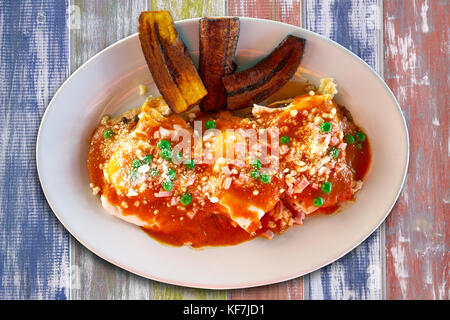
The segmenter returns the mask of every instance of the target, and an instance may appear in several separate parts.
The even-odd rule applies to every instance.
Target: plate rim
[[[86,61],[80,66],[62,83],[49,102],[43,115],[40,123],[36,141],[36,164],[40,185],[45,198],[53,213],[68,232],[73,237],[86,248],[97,256],[113,265],[144,278],[169,284],[193,288],[218,290],[250,288],[274,284],[294,279],[311,273],[333,263],[346,255],[360,245],[376,231],[386,219],[397,202],[405,184],[409,166],[410,154],[410,143],[408,126],[405,117],[397,100],[392,91],[381,76],[369,65],[362,59],[354,53],[340,44],[327,37],[301,27],[285,23],[267,19],[236,16],[241,20],[253,21],[285,26],[299,30],[314,37],[316,37],[342,50],[368,69],[389,94],[390,98],[394,103],[402,121],[404,134],[405,132],[406,152],[405,159],[403,164],[404,168],[402,178],[396,194],[389,208],[383,217],[373,228],[356,243],[348,249],[335,255],[336,256],[322,264],[310,268],[306,271],[283,277],[276,280],[262,281],[249,284],[243,284],[230,286],[202,285],[194,283],[190,283],[180,282],[152,275],[145,274],[135,270],[131,267],[122,265],[111,258],[104,255],[88,245],[77,236],[64,222],[54,208],[43,182],[43,178],[40,170],[39,149],[41,132],[46,122],[47,115],[53,104],[55,99],[59,94],[82,69],[93,60],[98,58],[101,54],[130,39],[139,36],[137,32],[117,41],[101,50]],[[174,25],[179,26],[201,20],[201,17],[193,18],[176,21]]]

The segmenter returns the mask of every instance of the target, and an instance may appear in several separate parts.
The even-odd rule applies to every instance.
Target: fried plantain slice
[[[200,102],[200,108],[204,111],[214,112],[225,108],[227,96],[225,88],[222,82],[222,77],[234,72],[236,68],[236,64],[234,62],[234,58],[239,36],[239,18],[235,17],[219,17],[209,18],[207,17],[200,20],[200,32],[199,36],[200,40],[200,55],[199,74],[208,92],[204,99]]]
[[[227,108],[233,110],[250,106],[264,100],[283,86],[295,73],[301,61],[303,54],[306,40],[295,36],[289,35],[265,58],[249,69],[236,73],[224,76],[222,80],[227,93]]]
[[[207,92],[196,70],[183,42],[179,37],[172,19],[168,11],[145,11],[140,14],[139,21],[139,38],[144,55],[155,82],[160,92],[167,103],[175,113],[180,113],[187,110],[200,102]]]

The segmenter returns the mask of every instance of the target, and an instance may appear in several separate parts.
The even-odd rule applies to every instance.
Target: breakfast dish
[[[290,34],[307,40],[301,63],[294,75],[276,94],[265,101],[255,102],[259,106],[284,108],[289,104],[289,98],[309,94],[310,89],[302,86],[308,82],[315,85],[315,96],[333,93],[320,88],[333,87],[331,80],[320,86],[320,77],[333,77],[339,91],[332,99],[345,116],[346,111],[338,106],[345,106],[351,113],[355,122],[367,137],[362,147],[370,147],[370,168],[363,180],[363,186],[355,195],[355,201],[343,201],[335,214],[322,214],[322,209],[307,215],[301,226],[293,225],[280,235],[275,234],[271,241],[257,235],[237,245],[204,246],[198,250],[186,245],[174,247],[155,240],[139,227],[109,214],[102,206],[99,188],[94,188],[98,193],[93,196],[86,164],[90,147],[89,143],[104,114],[112,115],[116,121],[120,121],[122,113],[135,107],[139,109],[126,115],[127,119],[133,119],[149,95],[156,98],[161,95],[148,68],[137,33],[112,45],[93,57],[70,76],[52,98],[44,114],[37,139],[36,163],[43,192],[56,217],[73,237],[94,254],[125,270],[150,279],[190,287],[224,289],[251,287],[283,281],[309,273],[338,259],[360,244],[383,222],[397,199],[405,177],[408,161],[408,132],[397,102],[382,79],[359,58],[347,50],[326,38],[301,28],[268,20],[239,17],[239,37],[234,60],[237,66],[234,72],[244,70],[256,64],[269,54]],[[199,65],[200,19],[190,19],[174,23],[201,77]],[[232,111],[233,115],[251,118],[251,107]],[[358,143],[355,135],[355,143],[346,145],[346,156]],[[194,106],[180,117],[200,110]],[[180,141],[170,140],[172,152]],[[263,225],[269,216],[267,211],[261,220]],[[209,91],[213,90],[202,79],[205,88]],[[219,112],[227,111],[227,105],[223,106]],[[262,163],[264,169],[269,165]]]
[[[132,109],[115,118],[105,116],[91,137],[87,165],[93,193],[100,196],[103,207],[111,214],[139,226],[154,238],[172,245],[188,245],[194,247],[237,244],[259,236],[269,239],[295,225],[301,225],[307,215],[315,213],[334,213],[344,201],[353,200],[370,165],[370,149],[367,137],[354,122],[349,112],[332,99],[337,92],[335,83],[329,78],[322,79],[319,88],[310,85],[306,92],[298,92],[291,98],[265,105],[258,106],[289,81],[302,59],[305,40],[289,35],[265,58],[247,70],[235,73],[234,55],[239,27],[238,18],[205,18],[200,21],[200,76],[185,52],[169,14],[165,12],[144,12],[140,18],[140,38],[145,57],[162,97],[148,97],[142,107]],[[206,36],[211,30],[222,31],[229,36],[210,39]],[[212,46],[218,50],[205,50],[201,50]]]

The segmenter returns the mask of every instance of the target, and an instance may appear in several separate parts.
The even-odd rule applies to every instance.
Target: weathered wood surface
[[[350,1],[342,1],[336,0],[327,2],[308,0],[305,5],[305,28],[331,38],[353,52],[367,62],[375,71],[382,72],[382,66],[379,45],[383,42],[380,37],[381,5],[378,0]],[[306,295],[311,299],[382,299],[383,277],[382,241],[383,235],[383,226],[377,230],[363,243],[344,257],[330,265],[306,276],[305,281]]]
[[[439,0],[385,0],[348,1],[340,0],[321,1],[315,0],[143,0],[110,2],[81,0],[61,1],[31,1],[13,2],[0,0],[0,118],[3,124],[0,130],[0,262],[0,299],[16,298],[77,299],[377,299],[449,299],[448,203],[448,156],[448,98],[449,24],[447,16],[450,2]],[[239,15],[278,20],[310,29],[333,39],[355,52],[377,71],[382,74],[398,99],[406,118],[410,132],[411,160],[406,184],[398,202],[386,223],[359,247],[335,263],[309,275],[279,284],[242,290],[219,291],[190,289],[147,280],[122,270],[97,257],[70,237],[48,207],[40,188],[35,166],[35,140],[41,117],[52,95],[68,75],[101,49],[137,31],[137,17],[142,10],[169,9],[176,20],[207,15]]]
[[[302,12],[301,0],[228,0],[227,15],[232,15],[250,17],[274,20],[298,26],[301,26],[302,17],[301,10]]]
[[[68,31],[66,22],[68,3],[64,1],[0,1],[0,191],[0,299],[67,299],[69,295],[69,238],[68,233],[55,217],[47,203],[41,189],[36,168],[35,147],[38,130],[41,119],[49,100],[68,75]]]
[[[450,258],[449,247],[449,158],[450,154],[448,117],[449,111],[449,19],[450,1],[429,0],[403,1],[388,0],[384,5],[385,80],[396,96],[408,123],[410,139],[410,159],[408,175],[402,194],[387,220],[386,227],[386,299],[449,299]]]

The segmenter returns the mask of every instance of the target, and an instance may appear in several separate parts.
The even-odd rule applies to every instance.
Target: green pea
[[[356,146],[358,150],[362,150],[363,148],[362,144],[360,143],[359,142]]]
[[[337,158],[339,155],[340,151],[339,149],[335,147],[331,147],[329,150],[329,154],[334,158]]]
[[[329,182],[325,182],[324,184],[323,182],[321,189],[323,193],[327,194],[331,192],[332,188],[332,184]]]
[[[331,131],[333,126],[332,125],[332,124],[328,122],[325,122],[320,125],[320,127],[321,131],[325,133],[327,133]]]
[[[216,125],[214,121],[207,121],[205,124],[205,128],[208,129],[212,129],[216,128]]]
[[[166,180],[162,182],[162,188],[167,191],[171,191],[173,188],[173,182],[169,180]]]
[[[163,149],[160,154],[163,159],[170,161],[172,161],[172,151],[168,149]]]
[[[253,168],[258,169],[259,169],[261,168],[261,164],[260,160],[255,158],[256,159],[253,159],[251,164]]]
[[[169,169],[167,175],[170,180],[174,180],[176,176],[176,172],[172,169]]]
[[[185,206],[189,205],[192,201],[192,196],[188,193],[183,194],[180,198],[180,203]]]
[[[353,144],[355,143],[355,139],[353,135],[349,134],[348,133],[345,137],[345,141],[349,144]]]
[[[142,162],[138,159],[136,159],[132,162],[132,166],[134,169],[138,169],[142,164]]]
[[[283,144],[289,144],[290,140],[290,137],[288,136],[282,136],[280,139],[280,143]]]
[[[157,145],[160,150],[170,150],[171,148],[170,142],[166,140],[163,140],[159,141]]]
[[[185,161],[185,165],[187,169],[192,170],[195,168],[195,164],[194,160],[190,159]]]
[[[313,205],[316,207],[320,207],[322,206],[324,202],[323,198],[319,197],[315,198],[313,201]]]
[[[106,139],[112,138],[114,135],[115,134],[113,130],[112,129],[108,129],[103,132],[103,137]]]
[[[151,155],[147,155],[143,158],[142,162],[145,164],[149,165],[152,161],[153,159]]]
[[[360,132],[357,132],[355,135],[357,141],[361,142],[365,141],[366,137],[364,133]]]
[[[149,170],[149,174],[151,177],[155,177],[159,175],[160,171],[156,168],[152,168]]]
[[[251,177],[256,180],[259,179],[260,175],[260,172],[257,170],[252,170],[250,173]]]
[[[261,174],[260,179],[262,183],[269,184],[271,181],[271,176],[270,176],[266,174]]]

